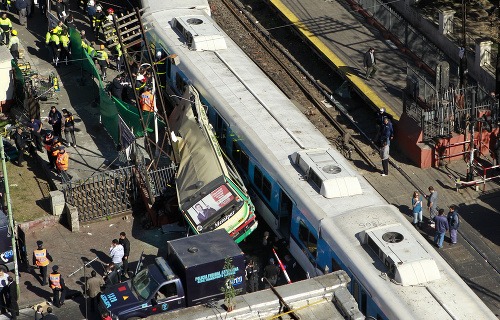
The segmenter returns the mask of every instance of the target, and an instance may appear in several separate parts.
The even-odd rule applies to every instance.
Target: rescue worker
[[[51,169],[57,169],[56,163],[59,152],[59,147],[63,145],[62,144],[60,140],[60,137],[56,136],[55,136],[53,140],[53,143],[50,150],[51,156],[49,157],[50,165]]]
[[[106,16],[105,15],[102,11],[102,7],[99,5],[96,6],[96,12],[94,16],[93,14],[92,21],[92,28],[95,36],[98,41],[99,39],[100,31],[101,29],[104,33],[103,27],[103,23],[104,24],[106,20]]]
[[[33,251],[33,265],[35,265],[39,268],[41,277],[42,277],[42,286],[48,285],[47,284],[47,267],[52,260],[52,259],[50,255],[47,250],[43,248],[43,242],[39,240],[39,241],[36,242],[37,246],[37,249]]]
[[[87,4],[86,13],[87,11],[87,16],[89,17],[89,21],[90,21],[92,25],[90,26],[93,26],[93,17],[94,17],[96,13],[96,9],[95,2],[94,0],[89,0]]]
[[[12,5],[12,1],[10,0],[3,0],[1,1],[2,3],[5,8],[5,10],[10,12],[10,9]]]
[[[53,291],[53,298],[52,302],[56,307],[60,307],[64,305],[66,289],[63,277],[61,275],[58,270],[60,268],[56,265],[55,264],[52,268],[53,272],[49,275],[49,278],[50,286]]]
[[[90,58],[94,60],[96,58],[97,52],[95,49],[95,42],[92,41],[87,47],[87,53]]]
[[[121,73],[124,62],[124,60],[123,53],[121,49],[121,46],[118,42],[115,48],[117,56],[116,61],[116,68],[119,73]]]
[[[65,108],[63,109],[62,109],[64,121],[64,130],[66,142],[70,144],[71,146],[76,147],[76,140],[74,130],[74,118],[71,112],[70,112]],[[69,143],[69,138],[70,134],[71,136],[71,143]]]
[[[63,30],[60,36],[59,37],[61,52],[61,60],[64,61],[67,66],[70,54],[70,39],[67,30]]]
[[[60,52],[60,43],[59,38],[58,31],[57,27],[47,32],[46,37],[46,42],[45,42],[48,47],[52,57],[52,62],[57,66],[59,60]]]
[[[254,262],[253,259],[250,259],[245,269],[245,273],[247,282],[248,289],[247,292],[254,292],[258,291],[258,271],[259,271],[257,266]]]
[[[102,79],[105,80],[106,78],[106,71],[109,64],[109,59],[108,54],[105,49],[105,46],[101,44],[100,46],[100,50],[97,50],[96,55],[97,62],[100,66]]]
[[[63,181],[69,181],[69,176],[67,173],[67,171],[69,167],[69,155],[65,150],[64,146],[60,145],[62,146],[59,146],[59,151],[57,155],[56,166],[61,177]]]
[[[8,48],[14,60],[17,61],[19,58],[19,41],[18,34],[17,30],[12,30],[11,32],[11,36],[8,44]]]
[[[140,95],[140,106],[142,111],[149,112],[154,112],[154,96],[151,92],[151,88],[146,86],[146,90]]]
[[[1,28],[0,37],[0,41],[4,43],[2,44],[7,44],[9,43],[10,33],[12,29],[12,24],[11,20],[7,17],[7,13],[3,13],[1,17],[0,18],[0,30]]]
[[[47,156],[49,160],[49,168],[50,166],[52,170],[53,169],[55,165],[55,161],[52,161],[52,154],[51,150],[52,146],[54,143],[54,138],[51,132],[48,132],[44,137],[43,141],[44,145],[44,148],[47,152]]]
[[[85,30],[81,30],[80,32],[81,38],[81,45],[84,50],[87,50],[88,46],[92,45],[91,44],[86,37],[86,33]]]

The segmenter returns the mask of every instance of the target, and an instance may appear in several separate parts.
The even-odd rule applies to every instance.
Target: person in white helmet
[[[92,23],[94,15],[96,14],[96,10],[95,1],[93,0],[89,0],[87,4],[86,13],[87,11],[87,16],[89,17],[89,21]]]
[[[102,9],[101,5],[97,5],[96,8],[96,12],[92,19],[92,27],[97,40],[99,40],[100,30],[104,32],[103,28],[103,24],[107,21],[106,16]]]

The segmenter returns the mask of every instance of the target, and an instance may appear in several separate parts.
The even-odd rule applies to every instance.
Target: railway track
[[[348,107],[333,97],[332,91],[316,79],[277,41],[272,36],[246,9],[243,5],[236,0],[215,0],[211,3],[215,19],[235,41],[287,95],[290,99],[308,107],[303,111],[316,126],[337,148],[345,156],[353,161],[362,160],[366,166],[362,169],[370,168],[372,171],[377,169],[377,164],[380,160],[377,147],[369,138],[375,134],[371,115],[376,111],[366,106],[361,110]],[[465,233],[459,232],[472,251],[477,252],[492,269],[498,274],[498,267],[491,263],[489,258]],[[390,163],[412,186],[422,194],[426,193],[397,162],[391,158]],[[218,4],[223,4],[235,19],[240,23],[241,27],[235,27],[234,23],[226,23],[227,16],[216,11],[223,9]],[[255,45],[248,42],[248,37],[253,38]],[[364,118],[359,116],[364,113]],[[267,54],[269,58],[263,57]],[[330,130],[324,129],[328,126]]]

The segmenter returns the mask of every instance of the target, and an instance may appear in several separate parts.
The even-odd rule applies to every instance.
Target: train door
[[[367,309],[367,297],[366,293],[362,287],[357,280],[353,277],[352,282],[352,294],[354,298],[358,304],[358,306],[361,312],[366,315]]]
[[[279,231],[284,238],[288,240],[290,236],[291,230],[290,232],[291,226],[291,220],[293,208],[293,203],[290,197],[280,188],[279,209],[279,214],[278,221],[279,225],[278,227]]]

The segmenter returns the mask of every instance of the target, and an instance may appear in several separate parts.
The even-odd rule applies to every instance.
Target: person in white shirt
[[[6,311],[6,299],[5,301],[6,295],[4,289],[6,289],[8,285],[8,279],[9,275],[8,275],[3,267],[0,267],[0,306],[1,312],[3,315]]]
[[[116,269],[118,270],[121,268],[122,264],[122,259],[124,256],[124,249],[117,239],[113,239],[112,241],[112,245],[110,249],[110,254],[112,261],[114,264]]]

